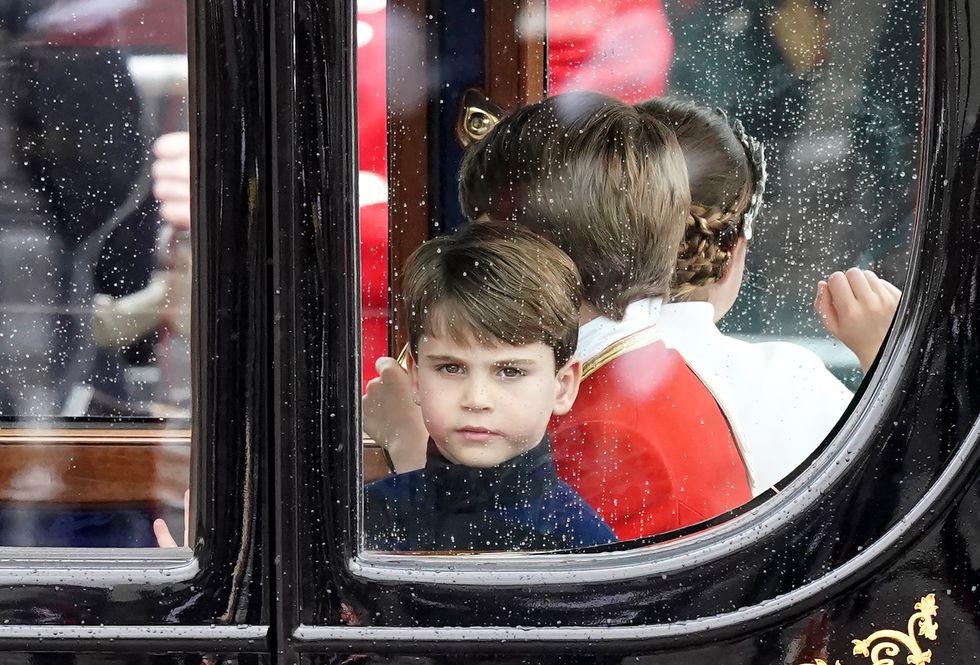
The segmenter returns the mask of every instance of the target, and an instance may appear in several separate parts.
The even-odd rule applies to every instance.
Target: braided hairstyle
[[[721,279],[728,268],[735,246],[742,231],[744,216],[753,198],[753,168],[743,144],[722,112],[681,100],[666,98],[655,98],[635,105],[638,111],[659,121],[675,132],[687,165],[692,203],[678,257],[671,295],[673,301],[689,300],[697,290]]]

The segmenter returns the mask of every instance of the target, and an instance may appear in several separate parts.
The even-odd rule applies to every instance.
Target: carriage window
[[[190,479],[190,202],[187,103],[186,13],[182,1],[160,1],[144,3],[13,2],[0,11],[0,414],[0,546],[77,547],[157,547],[152,521],[165,517],[179,535],[184,492]]]
[[[627,540],[655,542],[727,520],[753,498],[773,493],[820,447],[874,363],[902,296],[917,182],[916,161],[922,100],[923,6],[914,0],[867,1],[773,0],[752,3],[729,0],[518,0],[501,4],[469,0],[431,11],[414,0],[360,1],[358,8],[364,388],[364,546],[371,550],[469,552],[566,549]],[[567,265],[581,278],[583,302],[572,309],[577,336],[570,361],[562,343]]]

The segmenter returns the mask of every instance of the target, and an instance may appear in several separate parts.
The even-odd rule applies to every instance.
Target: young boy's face
[[[581,372],[581,363],[574,358],[556,372],[553,350],[542,342],[519,346],[500,344],[485,346],[470,336],[463,342],[454,341],[448,334],[437,337],[423,334],[418,346],[418,358],[409,364],[415,398],[420,405],[428,432],[444,457],[456,464],[485,468],[498,465],[536,446],[543,436],[551,415],[567,413],[576,398]]]

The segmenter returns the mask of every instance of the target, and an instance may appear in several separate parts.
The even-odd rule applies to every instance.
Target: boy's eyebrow
[[[536,362],[534,359],[526,358],[516,358],[510,359],[501,360],[493,362],[493,366],[516,365],[532,365]]]
[[[422,357],[427,360],[439,362],[448,362],[461,363],[464,361],[462,359],[454,356],[445,355],[423,354],[422,353]]]
[[[503,359],[492,362],[492,366],[496,367],[512,365],[534,365],[536,361],[530,358],[513,358],[511,359]],[[422,358],[429,361],[438,362],[451,362],[459,364],[467,362],[463,359],[455,356],[427,354],[422,354]]]

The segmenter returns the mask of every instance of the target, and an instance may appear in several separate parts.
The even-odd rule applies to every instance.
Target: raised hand
[[[835,272],[825,281],[818,282],[814,307],[827,331],[851,349],[858,358],[862,371],[867,372],[876,357],[892,322],[902,293],[898,288],[869,270],[852,268],[844,272]]]
[[[163,135],[155,141],[152,148],[155,159],[151,168],[153,184],[153,193],[160,203],[160,213],[163,220],[175,227],[184,229],[189,228],[191,218],[190,203],[191,199],[190,186],[190,153],[189,134],[185,132],[177,132]]]
[[[381,357],[375,362],[379,377],[368,382],[365,394],[362,399],[363,428],[365,433],[387,449],[397,472],[401,473],[425,467],[428,436],[420,408],[413,402],[411,381],[408,373],[392,357]]]

